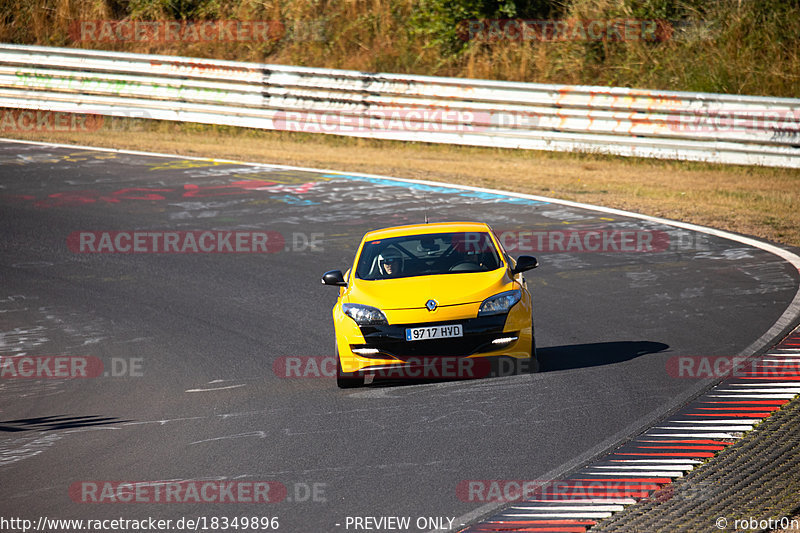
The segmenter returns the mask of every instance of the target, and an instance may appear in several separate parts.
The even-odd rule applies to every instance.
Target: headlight
[[[344,303],[342,305],[342,309],[345,314],[351,318],[359,325],[379,325],[388,323],[386,318],[382,311],[374,307],[358,304]]]
[[[487,316],[506,313],[521,299],[521,290],[511,290],[490,297],[483,301],[479,309],[478,316]]]

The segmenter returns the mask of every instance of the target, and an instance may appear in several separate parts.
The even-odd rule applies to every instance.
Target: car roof
[[[368,232],[364,237],[365,241],[411,235],[453,232],[486,232],[490,231],[490,227],[486,223],[476,222],[441,222],[437,223],[429,223],[398,226],[380,229]]]

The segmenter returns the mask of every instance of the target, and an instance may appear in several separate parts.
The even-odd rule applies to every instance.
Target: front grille
[[[470,319],[427,323],[374,326],[364,326],[360,328],[365,339],[366,344],[352,345],[352,348],[372,347],[402,360],[414,357],[427,357],[450,356],[460,357],[499,349],[490,342],[499,337],[516,334],[503,332],[507,315],[497,315]],[[405,341],[405,328],[447,325],[461,323],[465,334],[461,337],[412,341]],[[382,358],[382,354],[375,354],[374,358]]]

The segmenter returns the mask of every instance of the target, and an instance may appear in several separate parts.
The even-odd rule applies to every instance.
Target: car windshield
[[[476,232],[454,232],[433,234],[413,235],[368,241],[364,245],[356,267],[356,276],[361,279],[372,280],[455,273],[483,272],[494,270],[502,266],[498,253],[488,233]]]

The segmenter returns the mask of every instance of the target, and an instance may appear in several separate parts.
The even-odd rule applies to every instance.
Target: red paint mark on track
[[[741,406],[739,407],[699,407],[696,409],[701,410],[728,411],[756,411],[763,412],[766,408],[770,411],[779,410],[780,406],[769,407],[761,406],[753,406],[751,407]]]
[[[669,452],[671,453],[616,453],[613,455],[640,456],[670,457],[712,457],[716,454],[712,453],[697,452],[693,453]]]
[[[718,444],[729,445],[734,443],[734,441],[730,441],[710,439],[696,439],[692,440],[644,440],[639,442],[652,443],[674,443],[697,444]]]
[[[699,402],[704,404],[725,405],[783,405],[790,402],[788,400],[764,400],[760,401],[713,401]]]
[[[763,418],[767,417],[772,414],[768,412],[759,412],[757,413],[719,413],[715,414],[711,413],[691,413],[686,416],[709,417],[716,417],[739,418]]]
[[[637,448],[644,450],[724,450],[726,446],[640,446]]]
[[[654,478],[612,478],[598,477],[596,478],[581,478],[568,480],[572,482],[576,481],[591,482],[608,482],[613,481],[617,482],[634,483],[638,482],[645,483],[651,483],[661,485],[672,482],[671,478],[658,477]]]
[[[294,186],[288,186],[269,181],[257,180],[243,180],[224,185],[212,186],[200,186],[193,184],[186,184],[179,188],[125,188],[105,194],[95,190],[82,190],[49,194],[46,198],[37,200],[32,196],[27,195],[18,198],[26,200],[34,200],[34,206],[38,208],[45,208],[103,203],[108,204],[115,204],[124,201],[162,201],[181,198],[208,198],[235,195],[243,195],[255,191],[277,192],[295,194],[304,194],[313,188],[316,183],[310,182]]]
[[[587,520],[533,520],[527,521],[518,520],[514,521],[494,521],[476,525],[468,529],[462,531],[462,533],[475,532],[525,531],[544,531],[585,532],[586,528],[594,525],[598,522]]]

